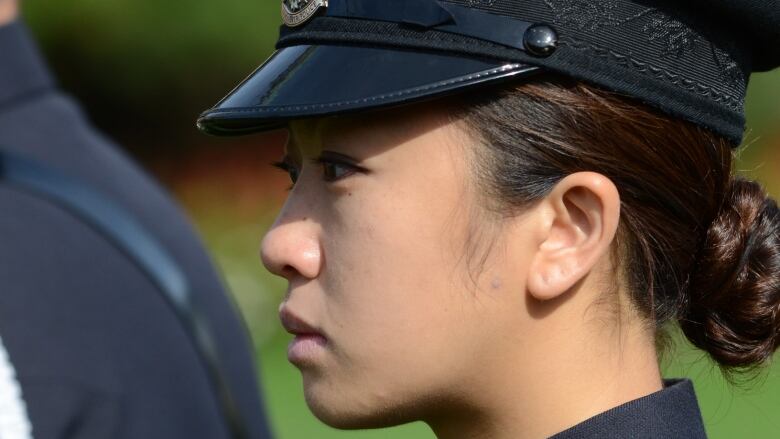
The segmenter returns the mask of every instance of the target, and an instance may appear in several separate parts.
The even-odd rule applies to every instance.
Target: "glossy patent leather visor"
[[[530,75],[539,71],[539,67],[485,58],[475,58],[443,53],[414,51],[395,48],[325,45],[300,45],[280,49],[259,68],[213,108],[203,113],[198,121],[198,126],[206,132],[216,135],[237,135],[277,128],[294,119],[329,116],[390,107],[442,96],[481,84],[489,84]]]

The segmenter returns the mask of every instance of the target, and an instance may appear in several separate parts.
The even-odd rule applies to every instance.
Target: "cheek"
[[[325,290],[333,293],[328,302],[332,307],[329,314],[342,314],[345,329],[360,329],[362,334],[393,335],[400,336],[419,327],[425,321],[436,317],[436,313],[450,298],[448,293],[452,286],[448,276],[442,275],[452,270],[453,260],[442,247],[442,242],[436,235],[442,234],[441,227],[434,227],[431,215],[422,215],[404,206],[385,204],[369,204],[369,200],[355,203],[361,206],[359,211],[349,213],[350,225],[332,234],[325,244],[326,266],[323,279],[328,285]]]
[[[328,327],[334,332],[336,354],[332,378],[342,380],[341,392],[355,390],[350,402],[368,398],[376,404],[390,404],[393,399],[414,400],[413,394],[430,393],[432,387],[451,380],[459,365],[463,365],[475,333],[468,328],[473,318],[473,293],[463,281],[464,266],[458,250],[462,250],[465,231],[456,196],[419,192],[402,194],[394,193],[361,197],[358,193],[334,203],[329,228],[323,232],[325,267],[321,279],[323,286]]]
[[[455,241],[461,241],[464,227],[458,223],[460,208],[455,194],[424,187],[401,187],[381,181],[355,192],[352,197],[341,197],[333,203],[332,228],[323,232],[327,268],[324,274],[335,291],[343,292],[343,299],[349,302],[350,311],[374,321],[387,321],[393,315],[409,324],[418,320],[418,310],[425,311],[429,305],[448,300],[453,285],[452,276],[458,261]]]

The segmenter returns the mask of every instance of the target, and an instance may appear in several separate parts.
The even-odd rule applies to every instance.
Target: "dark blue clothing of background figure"
[[[158,289],[125,254],[94,229],[61,207],[0,181],[0,336],[16,372],[35,438],[166,438],[228,438],[228,430],[204,365],[186,331]],[[58,92],[22,23],[0,27],[0,149],[24,156],[73,177],[103,193],[132,214],[168,251],[189,279],[195,299],[202,304],[213,327],[232,388],[252,438],[270,437],[259,395],[248,338],[210,262],[181,212],[156,184],[115,147],[91,128],[75,103]]]

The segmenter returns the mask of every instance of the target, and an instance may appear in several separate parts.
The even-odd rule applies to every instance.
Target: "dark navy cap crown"
[[[215,134],[236,134],[266,129],[296,118],[324,116],[397,105],[469,90],[486,83],[518,80],[547,72],[558,73],[633,97],[666,113],[699,124],[739,144],[744,130],[744,101],[750,72],[768,70],[780,65],[780,0],[689,0],[685,1],[567,0],[284,0],[282,10],[286,20],[277,43],[277,54],[198,121],[202,129]]]

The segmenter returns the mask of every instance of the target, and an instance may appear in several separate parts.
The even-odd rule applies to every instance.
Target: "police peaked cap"
[[[276,47],[277,51],[223,100],[198,118],[199,128],[216,135],[241,134],[275,128],[293,119],[333,115],[389,107],[471,90],[485,84],[522,81],[545,72],[555,72],[638,99],[666,113],[698,124],[730,139],[735,145],[741,142],[745,126],[744,103],[750,72],[770,70],[780,64],[780,0],[444,0],[284,0],[281,7],[284,21]]]

